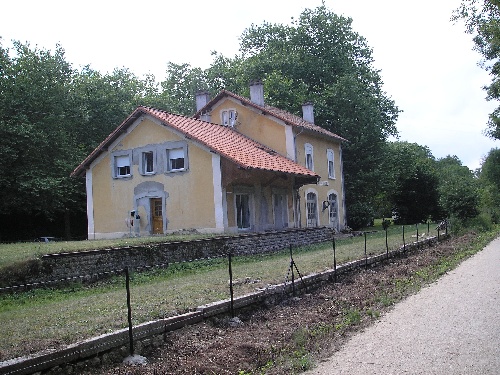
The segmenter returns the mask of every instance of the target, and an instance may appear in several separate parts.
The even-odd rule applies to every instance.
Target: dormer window
[[[226,126],[230,126],[232,127],[236,124],[237,114],[236,110],[225,110],[221,112],[221,116],[222,124]]]

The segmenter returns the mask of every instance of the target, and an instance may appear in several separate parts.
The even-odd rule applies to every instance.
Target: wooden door
[[[155,199],[151,199],[151,205],[152,227],[152,234],[163,234],[163,210],[162,199],[160,198],[153,198]]]

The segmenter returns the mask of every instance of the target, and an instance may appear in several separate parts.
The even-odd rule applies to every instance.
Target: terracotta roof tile
[[[143,107],[144,110],[158,119],[173,127],[237,164],[241,167],[246,168],[259,169],[294,174],[313,177],[319,177],[318,175],[306,168],[283,156],[271,149],[239,133],[230,127],[215,124],[192,118],[172,114],[156,109]]]
[[[327,137],[342,141],[347,141],[346,139],[317,125],[314,124],[307,121],[302,118],[287,111],[268,105],[261,106],[253,102],[249,99],[226,90],[222,90],[219,94],[207,103],[205,107],[198,111],[193,117],[199,118],[204,109],[212,106],[224,96],[229,96],[239,100],[242,104],[256,108],[266,114],[271,115],[278,119],[279,119],[292,126],[303,128]]]
[[[71,176],[82,176],[90,164],[118,137],[138,118],[144,114],[152,116],[164,124],[175,129],[194,141],[200,143],[243,168],[264,170],[296,175],[311,179],[320,178],[317,174],[287,158],[277,153],[273,150],[241,134],[229,127],[215,124],[189,117],[169,113],[161,110],[148,107],[138,107],[130,116],[107,137],[73,172]]]

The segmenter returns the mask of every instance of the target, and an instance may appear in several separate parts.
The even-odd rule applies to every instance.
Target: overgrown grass
[[[0,352],[5,357],[0,360],[26,354],[31,351],[68,344],[90,337],[123,328],[127,326],[126,295],[123,276],[90,286],[75,284],[59,290],[39,290],[0,297],[0,319],[9,329],[0,331]],[[132,275],[131,285],[133,320],[134,324],[182,313],[201,305],[229,297],[228,275],[228,259],[223,258],[174,264],[167,269]],[[234,294],[239,296],[271,284],[283,283],[289,275],[290,265],[289,250],[273,254],[233,258]],[[333,262],[332,243],[324,243],[293,249],[294,260],[300,272],[304,275],[332,268]],[[336,252],[337,264],[364,257],[364,236],[336,240]],[[385,231],[367,234],[367,254],[385,252]],[[392,227],[387,231],[391,250],[402,243],[400,228]]]
[[[497,225],[494,229],[477,235],[472,242],[456,248],[451,254],[439,257],[435,262],[403,277],[391,280],[391,287],[382,289],[370,299],[362,301],[362,308],[356,308],[347,303],[342,307],[343,301],[336,302],[340,309],[338,323],[324,322],[304,327],[298,327],[292,336],[291,344],[279,353],[279,360],[274,362],[271,368],[275,368],[277,373],[282,373],[284,368],[288,374],[298,374],[311,367],[312,359],[319,348],[326,347],[335,335],[341,335],[348,330],[352,330],[365,319],[371,320],[379,318],[383,310],[399,302],[407,296],[416,293],[423,287],[437,280],[446,273],[455,268],[466,259],[480,251],[500,233],[500,226]],[[260,369],[255,372],[247,374],[260,374]],[[296,356],[300,352],[300,359]]]

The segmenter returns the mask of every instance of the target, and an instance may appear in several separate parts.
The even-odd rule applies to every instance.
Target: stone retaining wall
[[[305,228],[259,233],[251,233],[235,236],[225,236],[186,241],[180,241],[152,244],[145,246],[135,246],[78,252],[62,253],[43,255],[37,266],[37,272],[20,280],[12,280],[10,286],[0,288],[0,293],[28,289],[70,281],[94,281],[105,278],[128,267],[131,270],[139,270],[154,267],[164,267],[172,263],[225,256],[230,251],[235,255],[248,255],[274,252],[286,248],[290,245],[299,246],[332,240],[332,229],[327,227],[320,228]]]

